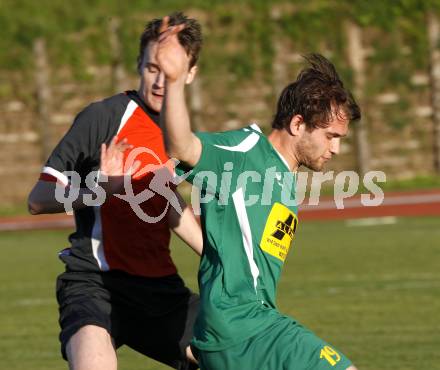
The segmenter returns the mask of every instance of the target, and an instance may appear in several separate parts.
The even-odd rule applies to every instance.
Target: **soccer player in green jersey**
[[[189,58],[176,39],[182,27],[169,27],[165,17],[162,24],[157,57],[158,64],[165,76],[165,95],[161,118],[169,155],[180,160],[180,169],[191,170],[188,180],[201,188],[205,199],[209,194],[213,200],[201,204],[201,218],[204,237],[204,249],[199,271],[200,311],[194,330],[193,346],[198,356],[201,369],[217,370],[257,370],[356,369],[344,355],[293,319],[280,313],[277,309],[275,299],[277,282],[297,227],[297,209],[294,198],[295,175],[299,166],[303,165],[318,172],[330,158],[339,152],[340,139],[347,134],[349,122],[360,118],[360,111],[351,95],[344,87],[333,65],[321,55],[313,55],[308,58],[310,66],[301,71],[296,80],[285,88],[281,94],[270,134],[266,137],[256,125],[233,131],[218,133],[192,133],[184,94],[186,77],[189,70]]]

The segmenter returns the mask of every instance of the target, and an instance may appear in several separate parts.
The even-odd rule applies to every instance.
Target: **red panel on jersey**
[[[150,220],[157,218],[156,222],[149,223],[138,217],[128,202],[112,195],[101,208],[102,233],[105,257],[110,269],[120,269],[132,274],[150,277],[159,277],[176,273],[176,268],[171,259],[169,247],[170,235],[167,215],[168,199],[152,191],[148,200],[140,204],[140,211]],[[135,173],[132,179],[132,188],[135,195],[149,188],[154,175],[150,170],[155,167],[163,169],[169,158],[166,154],[161,130],[139,106],[118,134],[119,141],[125,138],[135,147],[125,153],[125,162],[129,158],[134,156],[136,160],[141,162],[141,170],[149,165],[153,165],[148,172],[139,176]]]

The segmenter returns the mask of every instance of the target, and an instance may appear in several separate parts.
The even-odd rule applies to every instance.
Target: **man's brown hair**
[[[195,19],[189,18],[181,12],[176,12],[169,15],[169,25],[173,26],[182,24],[186,25],[184,29],[178,33],[178,38],[180,43],[184,48],[186,52],[190,57],[190,68],[196,64],[198,59],[200,50],[202,45],[201,25]],[[148,22],[140,38],[139,53],[137,60],[139,69],[142,62],[145,52],[146,47],[150,41],[157,41],[160,34],[159,30],[162,23],[162,19],[153,19],[152,21]]]
[[[271,126],[276,129],[280,129],[288,127],[293,116],[297,115],[301,115],[308,129],[323,128],[328,126],[333,114],[333,109],[336,108],[336,114],[344,113],[350,121],[358,120],[361,116],[360,109],[349,90],[345,88],[333,64],[320,54],[312,54],[304,58],[310,64],[300,72],[295,82],[288,85],[282,92],[278,101],[277,110]]]

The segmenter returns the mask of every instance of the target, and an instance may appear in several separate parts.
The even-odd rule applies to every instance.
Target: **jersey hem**
[[[190,343],[200,351],[214,352],[219,351],[225,350],[236,345],[245,341],[253,337],[266,330],[277,323],[278,320],[284,316],[280,314],[280,316],[276,318],[273,322],[266,326],[260,327],[255,331],[253,331],[249,334],[236,340],[230,342],[226,345],[219,344],[217,345],[208,345],[202,344],[205,342],[200,342],[194,339]]]

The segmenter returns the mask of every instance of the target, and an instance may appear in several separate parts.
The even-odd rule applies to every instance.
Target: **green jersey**
[[[282,317],[276,307],[276,289],[283,264],[289,250],[297,225],[297,209],[294,197],[295,175],[290,172],[286,162],[255,124],[243,129],[219,133],[197,133],[203,145],[200,159],[187,179],[201,189],[201,218],[204,237],[204,249],[198,276],[201,300],[200,311],[194,330],[194,345],[201,350],[210,351],[221,350],[243,341],[266,329]],[[181,174],[185,169],[179,167],[177,172]]]

